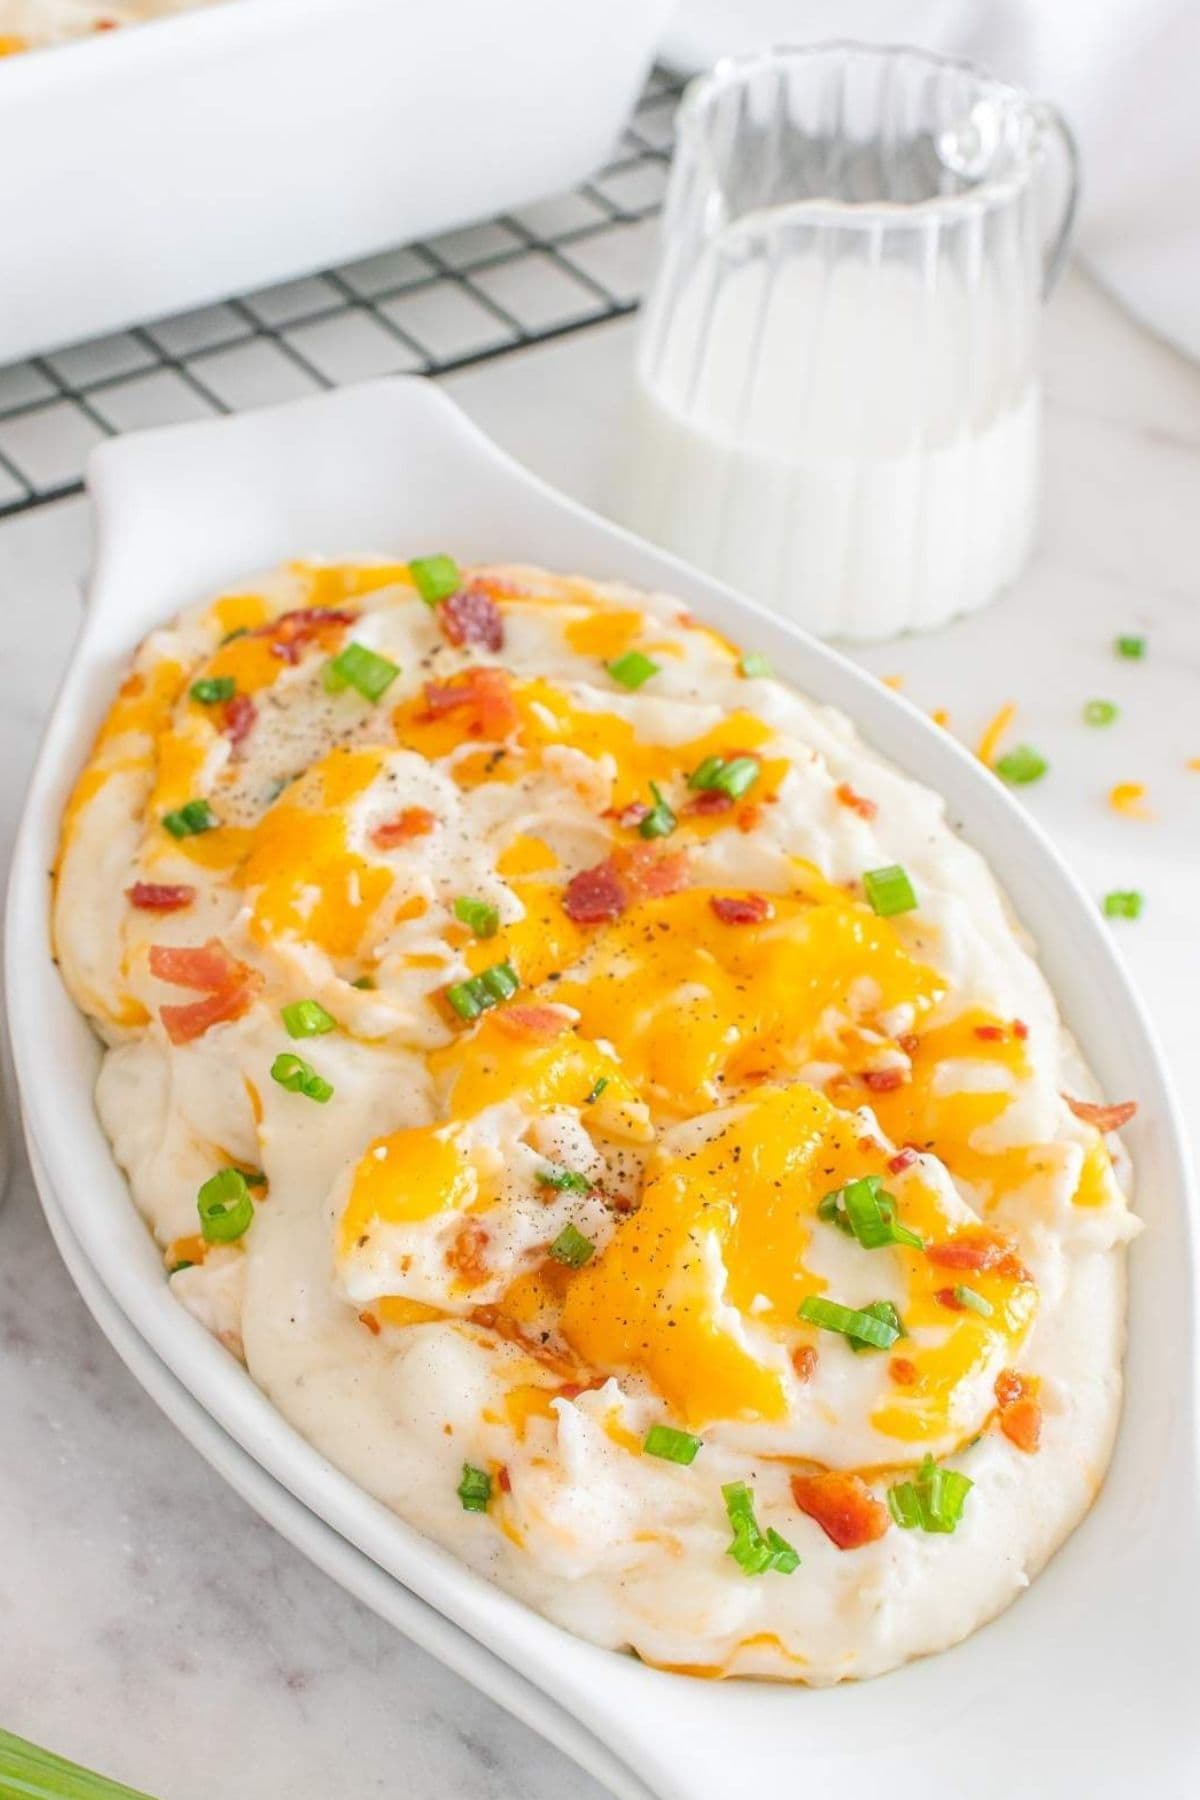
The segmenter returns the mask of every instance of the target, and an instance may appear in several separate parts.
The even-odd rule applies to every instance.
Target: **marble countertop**
[[[364,1800],[367,1795],[445,1796],[456,1800],[593,1800],[600,1790],[560,1756],[341,1592],[249,1512],[155,1409],[101,1338],[58,1261],[21,1156],[0,1221],[0,1724],[168,1800]],[[1050,775],[1023,795],[1092,892],[1136,886],[1147,896],[1142,920],[1112,927],[1160,1030],[1187,1111],[1200,1112],[1200,1057],[1191,1023],[1197,974],[1194,885],[1200,859],[1200,733],[1200,372],[1139,330],[1078,272],[1067,280],[1047,319],[1048,448],[1044,530],[1039,555],[1017,589],[985,613],[929,636],[871,650],[862,660],[924,707],[948,709],[951,728],[972,743],[1003,701],[1020,705],[1014,740],[1035,743],[1050,760]],[[559,487],[602,507],[620,447],[631,325],[618,322],[451,377],[446,387],[499,442]],[[78,582],[88,563],[87,503],[68,499],[0,525],[0,838],[6,859],[38,733],[78,621]],[[1105,802],[1111,784],[1143,781],[1153,819],[1120,818]],[[1120,703],[1120,723],[1101,733],[1080,723],[1081,703],[1097,695]],[[1110,647],[1118,631],[1148,637],[1145,662],[1118,662]]]

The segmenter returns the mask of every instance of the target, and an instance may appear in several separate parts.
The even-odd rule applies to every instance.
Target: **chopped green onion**
[[[408,566],[410,575],[422,598],[428,605],[434,606],[457,591],[463,583],[458,566],[451,556],[439,554],[412,560]]]
[[[205,799],[197,799],[188,802],[179,809],[166,813],[162,818],[162,825],[171,835],[178,839],[203,833],[218,827],[220,822]]]
[[[455,899],[453,908],[456,918],[470,928],[477,939],[485,939],[495,936],[499,928],[499,912],[497,908],[482,900],[461,895]]]
[[[594,1184],[584,1175],[560,1165],[548,1165],[544,1168],[536,1172],[536,1179],[540,1184],[561,1192],[590,1193]]]
[[[605,1076],[600,1076],[586,1097],[583,1103],[585,1107],[595,1104],[609,1084],[609,1078]]]
[[[1131,660],[1140,660],[1144,658],[1147,650],[1147,641],[1145,637],[1134,635],[1120,635],[1115,639],[1114,646],[1115,653],[1121,658]]]
[[[468,1023],[475,1020],[485,1011],[513,995],[521,984],[509,962],[502,962],[462,982],[453,984],[445,989],[445,997],[455,1012]]]
[[[1137,890],[1114,890],[1105,895],[1102,903],[1104,915],[1109,918],[1137,919],[1143,910],[1144,896]]]
[[[716,755],[705,758],[689,777],[688,786],[693,790],[722,792],[733,799],[740,798],[756,781],[760,772],[760,765],[756,757],[744,756],[727,760]]]
[[[1049,764],[1040,753],[1028,745],[1021,745],[997,759],[993,765],[994,772],[1011,785],[1025,785],[1038,780],[1047,773]]]
[[[1094,727],[1103,727],[1111,724],[1119,717],[1119,709],[1114,702],[1103,699],[1091,699],[1084,705],[1082,715],[1085,723]]]
[[[464,1511],[486,1513],[491,1498],[492,1478],[488,1472],[464,1462],[462,1477],[456,1491]]]
[[[800,1565],[800,1557],[793,1547],[771,1527],[763,1534],[755,1516],[752,1493],[746,1483],[740,1481],[722,1485],[722,1493],[734,1538],[726,1551],[747,1575],[758,1575],[769,1571],[790,1574]]]
[[[284,1005],[281,1010],[281,1016],[289,1036],[294,1039],[322,1035],[335,1029],[337,1022],[319,1003],[310,998]]]
[[[0,1793],[8,1800],[74,1800],[151,1800],[142,1790],[135,1790],[58,1756],[0,1728]]]
[[[742,676],[748,678],[769,678],[773,673],[772,668],[767,658],[759,653],[750,653],[742,656],[739,663],[739,671]]]
[[[232,629],[219,639],[219,647],[223,647],[233,641],[249,635],[249,627],[243,626]]]
[[[312,1100],[322,1104],[328,1101],[334,1092],[332,1085],[322,1077],[305,1061],[293,1053],[280,1053],[273,1061],[270,1072],[272,1079],[289,1091],[299,1093]]]
[[[820,1296],[810,1295],[805,1298],[799,1309],[799,1318],[825,1329],[836,1332],[859,1344],[887,1350],[903,1332],[898,1317],[890,1302],[877,1302],[865,1310],[854,1309]]]
[[[650,678],[660,672],[660,666],[639,650],[631,650],[615,660],[606,664],[607,672],[622,685],[631,690],[639,689]]]
[[[247,1186],[258,1188],[267,1186],[267,1177],[263,1171],[254,1169],[242,1170]]]
[[[665,1425],[656,1423],[649,1428],[642,1446],[644,1453],[684,1466],[691,1466],[702,1446],[702,1440],[693,1434]]]
[[[374,991],[377,985],[373,977],[366,974],[355,979],[350,985],[355,989],[366,991]]]
[[[230,1167],[218,1172],[203,1183],[196,1197],[202,1236],[208,1243],[228,1243],[240,1239],[252,1223],[254,1208],[245,1177],[240,1170]]]
[[[961,1520],[967,1495],[974,1484],[969,1478],[956,1471],[943,1468],[927,1455],[923,1460],[914,1479],[896,1485],[888,1490],[888,1505],[894,1521],[905,1530],[918,1527],[927,1532],[951,1534]]]
[[[967,1285],[959,1284],[953,1288],[954,1296],[961,1306],[970,1310],[985,1318],[993,1315],[994,1307],[986,1298]]]
[[[340,692],[350,685],[364,698],[374,703],[378,701],[400,672],[399,666],[385,657],[356,642],[351,642],[323,668],[322,681],[326,691],[332,694]]]
[[[866,871],[862,878],[866,898],[876,914],[881,917],[891,917],[916,908],[918,900],[906,871],[899,865],[890,865],[879,869]]]
[[[167,1271],[169,1277],[170,1277],[189,1268],[196,1266],[192,1261],[184,1259],[170,1265]]]
[[[210,705],[230,700],[236,692],[236,679],[231,676],[203,678],[193,683],[189,690],[189,697],[201,705]]]
[[[573,1224],[567,1223],[550,1247],[550,1254],[556,1261],[575,1269],[582,1268],[596,1252],[594,1243],[582,1235]]]
[[[862,1309],[868,1317],[879,1321],[898,1336],[905,1336],[906,1332],[900,1315],[894,1304],[889,1301],[876,1301]],[[868,1349],[876,1347],[852,1335],[847,1340],[850,1348],[856,1355]]]
[[[676,815],[664,798],[660,789],[656,783],[651,782],[650,787],[655,803],[653,807],[640,822],[638,829],[644,839],[655,839],[667,836],[676,828],[678,822]]]
[[[897,1222],[895,1198],[883,1191],[879,1176],[870,1176],[851,1182],[831,1196],[836,1206],[839,1199],[849,1229],[862,1247],[870,1249],[898,1244],[922,1250],[925,1242],[919,1235]]]

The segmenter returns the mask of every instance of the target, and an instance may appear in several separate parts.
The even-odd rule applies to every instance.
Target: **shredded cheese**
[[[993,766],[1000,745],[1016,717],[1017,711],[1016,705],[1010,702],[1004,704],[993,717],[982,734],[977,751],[978,758],[987,766]]]
[[[1117,783],[1109,792],[1108,801],[1113,810],[1127,817],[1147,819],[1153,816],[1144,803],[1146,790],[1144,784],[1137,782]]]

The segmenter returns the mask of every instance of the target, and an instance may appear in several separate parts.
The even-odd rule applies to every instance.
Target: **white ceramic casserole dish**
[[[230,420],[122,439],[98,451],[90,475],[98,517],[98,558],[87,617],[35,771],[15,856],[7,923],[10,1014],[26,1124],[43,1184],[99,1282],[149,1351],[261,1468],[352,1545],[514,1668],[550,1701],[544,1729],[567,1711],[630,1773],[603,1772],[614,1792],[677,1800],[715,1800],[812,1784],[824,1792],[885,1790],[892,1800],[923,1800],[946,1784],[979,1800],[1066,1800],[1085,1786],[1097,1800],[1117,1800],[1144,1785],[1180,1798],[1200,1786],[1200,1740],[1192,1695],[1192,1597],[1200,1574],[1192,1267],[1195,1208],[1177,1115],[1152,1036],[1093,907],[1009,794],[966,753],[903,700],[803,634],[554,494],[498,454],[430,383],[408,380],[366,386]],[[294,554],[405,553],[436,541],[466,560],[525,560],[677,592],[696,613],[767,653],[778,673],[818,699],[843,707],[881,752],[945,796],[951,816],[989,860],[1037,942],[1063,1012],[1107,1094],[1138,1097],[1141,1111],[1128,1135],[1146,1233],[1133,1250],[1126,1411],[1114,1463],[1094,1510],[1019,1605],[957,1648],[870,1683],[820,1691],[671,1676],[572,1638],[472,1574],[346,1480],[286,1424],[244,1372],[169,1295],[160,1258],[131,1201],[91,1106],[99,1048],[50,964],[47,879],[63,804],[129,655],[148,627],[235,578]]]
[[[556,0],[513,0],[503,8],[472,0],[417,6],[406,0],[227,0],[220,4],[46,49],[0,58],[0,167],[5,173],[4,266],[0,287],[0,363],[289,278],[503,211],[572,185],[602,161],[630,114],[671,0],[614,0],[589,8]]]

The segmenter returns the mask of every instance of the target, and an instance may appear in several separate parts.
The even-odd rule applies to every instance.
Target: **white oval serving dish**
[[[914,708],[837,655],[733,593],[567,501],[508,461],[429,383],[412,379],[368,384],[269,411],[115,440],[95,453],[89,475],[98,523],[97,561],[83,629],[47,730],[16,846],[6,927],[10,1019],[25,1121],[42,1166],[38,1177],[103,1288],[149,1351],[251,1459],[337,1534],[519,1673],[551,1702],[543,1729],[565,1710],[631,1772],[629,1785],[608,1770],[612,1791],[671,1800],[731,1800],[742,1793],[879,1789],[891,1800],[920,1800],[945,1787],[981,1800],[1121,1799],[1144,1787],[1181,1800],[1200,1791],[1200,1736],[1193,1693],[1194,1598],[1200,1579],[1193,1263],[1196,1213],[1179,1119],[1152,1035],[1093,905],[1003,786]],[[411,553],[443,546],[464,560],[525,560],[668,590],[770,661],[803,691],[846,710],[877,749],[945,796],[950,817],[990,861],[1035,940],[1065,1016],[1108,1095],[1141,1102],[1129,1139],[1147,1231],[1133,1249],[1126,1409],[1113,1467],[1093,1511],[1021,1602],[961,1646],[870,1683],[823,1691],[672,1676],[574,1639],[470,1572],[340,1475],[281,1418],[244,1372],[169,1295],[159,1256],[132,1203],[91,1104],[100,1049],[50,962],[47,884],[62,806],[132,650],[151,626],[224,585],[295,554]]]
[[[503,211],[571,187],[605,159],[634,104],[672,0],[610,0],[588,7],[559,0],[458,0],[452,5],[411,4],[409,0],[227,0],[222,4],[0,60],[0,168],[6,172],[0,310],[0,363],[337,264]]]

